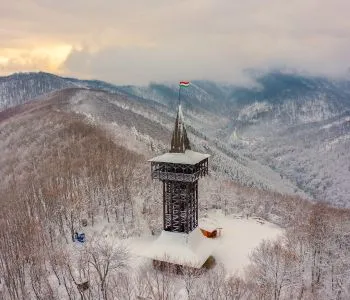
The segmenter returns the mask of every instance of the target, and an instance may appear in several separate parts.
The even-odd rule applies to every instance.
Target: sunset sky
[[[118,84],[146,84],[150,81],[163,81],[199,79],[212,79],[220,81],[235,82],[243,80],[242,70],[249,68],[264,69],[285,67],[310,73],[342,76],[349,72],[350,62],[350,0],[179,0],[175,1],[163,0],[59,0],[0,0],[0,75],[5,75],[20,71],[34,71],[41,70],[69,76],[106,80]]]

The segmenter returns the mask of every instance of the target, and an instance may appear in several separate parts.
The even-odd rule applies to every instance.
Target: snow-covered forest
[[[275,160],[271,160],[258,143],[250,140],[254,127],[243,138],[243,131],[237,126],[237,136],[240,140],[234,140],[229,144],[200,129],[205,127],[198,111],[189,111],[191,141],[196,149],[212,154],[210,176],[201,181],[199,187],[199,210],[201,217],[216,210],[228,217],[240,215],[244,218],[259,218],[275,224],[283,229],[283,236],[276,240],[266,240],[249,253],[250,261],[242,274],[233,273],[224,265],[218,264],[211,270],[200,272],[185,267],[179,275],[172,270],[158,271],[147,261],[135,256],[128,242],[131,239],[159,234],[162,227],[160,184],[151,181],[147,159],[168,149],[173,116],[162,103],[149,105],[137,100],[130,101],[129,97],[82,89],[69,89],[50,94],[37,101],[0,112],[0,177],[0,298],[13,299],[348,299],[350,295],[350,209],[334,207],[307,199],[307,194],[291,180],[292,176],[279,171],[282,156],[294,157],[286,146],[276,147]],[[82,245],[73,241],[75,231],[85,231],[87,241]],[[324,124],[327,134],[341,123]],[[207,122],[215,123],[215,115],[207,113]],[[89,281],[89,287],[85,292],[83,283]],[[266,165],[255,159],[256,154]]]
[[[243,185],[278,191],[284,193],[294,193],[342,207],[349,207],[348,195],[350,191],[347,183],[350,179],[349,164],[349,138],[350,84],[348,80],[341,80],[276,71],[272,72],[252,74],[256,85],[244,87],[207,81],[193,81],[190,88],[184,92],[182,99],[188,129],[198,150],[206,150],[213,154],[213,167]],[[22,73],[0,78],[0,109],[14,106],[35,99],[45,98],[46,93],[58,91],[64,88],[85,88],[73,104],[75,111],[109,124],[114,123],[133,128],[153,147],[157,147],[157,140],[162,139],[164,148],[166,131],[171,129],[174,111],[178,93],[176,84],[152,83],[147,86],[119,86],[96,80],[82,80],[61,77],[46,73]]]

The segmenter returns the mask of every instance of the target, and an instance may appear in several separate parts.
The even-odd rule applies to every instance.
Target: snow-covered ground
[[[208,216],[209,219],[212,219],[223,229],[220,237],[216,239],[218,244],[213,254],[217,262],[224,265],[228,272],[235,273],[243,275],[243,270],[249,263],[249,255],[253,249],[259,245],[264,239],[275,239],[283,233],[283,230],[278,226],[263,220],[256,218],[246,218],[241,216],[233,215],[226,216],[219,212],[211,212]]]
[[[259,245],[264,239],[275,239],[283,233],[282,229],[276,225],[265,221],[261,219],[252,217],[248,218],[237,215],[230,215],[226,216],[220,211],[212,211],[208,214],[206,219],[218,225],[221,230],[221,236],[212,240],[216,244],[215,249],[212,253],[218,263],[223,264],[228,272],[243,275],[244,268],[249,264],[249,255],[253,249]],[[157,237],[142,237],[144,238],[129,239],[129,245],[131,252],[137,256],[144,252],[144,250],[151,247],[156,238]]]

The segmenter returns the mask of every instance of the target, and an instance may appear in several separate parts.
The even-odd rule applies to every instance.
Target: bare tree
[[[181,277],[184,283],[185,288],[189,300],[194,299],[195,299],[195,291],[194,291],[200,277],[203,273],[203,271],[195,267],[189,266],[182,266],[181,269]]]
[[[176,292],[175,285],[174,270],[171,265],[166,265],[160,270],[156,269],[149,266],[144,266],[139,270],[138,279],[138,296],[145,299],[162,300],[171,300],[176,299]]]
[[[118,244],[114,244],[111,240],[110,242],[98,240],[100,241],[91,241],[91,243],[86,249],[86,255],[88,262],[93,268],[96,272],[98,276],[101,291],[103,299],[107,299],[108,295],[107,291],[108,281],[109,276],[118,272],[128,267],[129,255],[128,250],[123,246]]]
[[[297,262],[297,256],[291,251],[287,249],[283,245],[281,240],[275,241],[263,241],[259,247],[253,251],[250,257],[252,264],[248,272],[248,277],[251,283],[256,286],[258,295],[265,297],[270,297],[275,300],[280,299],[284,288],[292,283],[292,278],[293,264]]]

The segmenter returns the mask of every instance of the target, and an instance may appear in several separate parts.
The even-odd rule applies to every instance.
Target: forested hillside
[[[236,162],[215,143],[190,130],[190,138],[195,148],[212,154],[210,176],[200,183],[200,216],[212,210],[220,210],[226,215],[238,214],[245,218],[259,217],[279,225],[285,229],[285,235],[278,241],[265,242],[251,253],[251,264],[246,271],[246,276],[229,274],[225,267],[219,265],[202,275],[186,269],[180,274],[156,271],[148,264],[138,263],[128,246],[127,239],[155,234],[162,228],[160,186],[151,182],[147,159],[166,150],[170,139],[172,118],[166,110],[160,115],[156,109],[123,96],[82,89],[68,89],[50,94],[47,98],[32,102],[0,113],[1,150],[0,215],[0,296],[5,299],[78,299],[83,296],[87,299],[134,299],[138,296],[151,299],[288,299],[346,299],[350,296],[349,268],[349,238],[350,222],[348,209],[332,208],[323,204],[313,204],[302,198],[265,189],[244,186],[227,174],[224,170],[248,170],[255,180],[264,169],[257,164],[253,170],[245,159],[234,156]],[[82,219],[87,219],[87,241],[83,248],[72,241],[73,232],[82,229]],[[278,175],[275,179],[269,172],[266,176],[279,189],[289,187]],[[90,286],[84,293],[77,287],[88,279]]]
[[[275,71],[267,73],[251,72],[252,84],[244,86],[238,86],[207,81],[193,81],[188,89],[182,91],[182,101],[189,130],[193,135],[198,149],[210,148],[214,161],[214,168],[242,184],[292,194],[302,194],[319,201],[325,201],[337,206],[346,207],[350,205],[348,201],[350,173],[349,140],[350,85],[347,80],[338,80],[320,77]],[[85,92],[80,92],[81,101],[76,103],[76,111],[108,123],[113,123],[117,119],[122,120],[128,128],[134,128],[153,148],[157,141],[151,141],[150,137],[158,136],[158,128],[170,129],[178,95],[177,86],[173,84],[153,83],[148,86],[118,86],[96,80],[82,80],[60,77],[46,73],[24,73],[1,78],[0,99],[2,108],[37,99],[49,99],[47,92],[57,92],[63,88],[85,88]],[[160,124],[160,126],[136,126],[139,118]],[[124,109],[122,114],[116,114],[119,109]],[[129,116],[127,111],[132,111],[135,115]],[[158,147],[164,149],[164,144]]]

